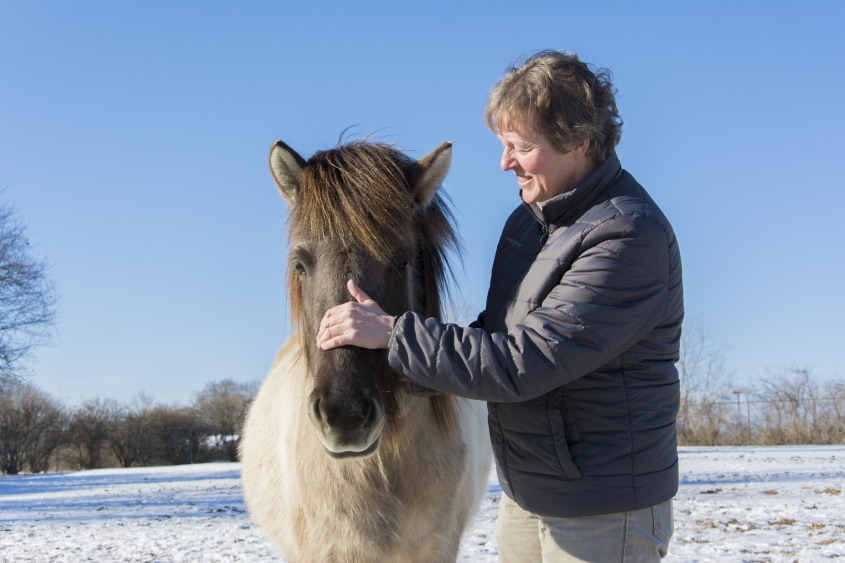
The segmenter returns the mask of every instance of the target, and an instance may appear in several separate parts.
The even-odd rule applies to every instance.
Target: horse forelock
[[[452,273],[449,261],[450,255],[460,253],[460,245],[454,226],[454,218],[444,197],[438,193],[424,209],[416,208],[407,175],[414,161],[389,144],[354,141],[333,149],[314,153],[303,169],[302,182],[289,218],[289,240],[291,245],[304,238],[326,241],[341,245],[346,252],[353,248],[361,249],[378,261],[395,267],[397,243],[412,237],[417,246],[416,266],[418,283],[414,290],[415,311],[429,317],[442,318],[442,296],[448,293]],[[432,396],[432,406],[439,425],[447,434],[453,434],[457,426],[456,404],[450,395]],[[288,266],[288,284],[290,295],[291,319],[296,328],[302,329],[304,306],[297,270]]]
[[[292,218],[292,226],[307,231],[310,235],[322,240],[331,239],[342,245],[346,251],[356,245],[381,262],[390,263],[391,242],[402,237],[413,212],[412,196],[406,172],[413,161],[389,145],[357,141],[330,150],[314,153],[303,170],[302,183]]]

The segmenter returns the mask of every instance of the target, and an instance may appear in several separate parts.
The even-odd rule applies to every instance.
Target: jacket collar
[[[545,230],[551,232],[571,218],[584,210],[621,175],[621,165],[615,151],[583,179],[573,185],[565,192],[545,202],[542,208],[536,204],[526,204],[533,216],[542,223]]]

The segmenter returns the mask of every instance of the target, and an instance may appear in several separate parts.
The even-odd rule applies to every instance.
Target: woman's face
[[[513,131],[502,131],[497,135],[504,146],[500,165],[503,171],[512,170],[517,177],[519,186],[522,190],[522,199],[527,203],[544,202],[563,193],[571,186],[586,176],[594,168],[590,159],[585,157],[588,141],[583,142],[575,148],[565,153],[560,153],[543,135]]]

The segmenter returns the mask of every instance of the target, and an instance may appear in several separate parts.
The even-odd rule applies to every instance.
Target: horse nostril
[[[361,422],[360,426],[365,427],[370,424],[374,414],[375,410],[375,406],[373,400],[369,399],[367,403],[367,410],[363,414],[361,418]]]
[[[313,400],[310,406],[310,410],[309,414],[313,422],[321,422],[325,420],[325,418],[320,408],[321,404],[321,400],[318,398]]]
[[[369,427],[377,423],[380,416],[380,411],[378,405],[375,400],[371,398],[369,401],[369,409],[364,421],[363,426]]]

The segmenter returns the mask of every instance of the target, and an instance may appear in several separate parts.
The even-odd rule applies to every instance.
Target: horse
[[[441,319],[442,294],[448,289],[449,257],[459,248],[452,215],[439,189],[451,165],[452,143],[446,142],[420,160],[413,160],[387,143],[354,141],[314,154],[307,162],[286,144],[278,140],[270,151],[270,168],[278,189],[290,205],[288,284],[291,316],[296,332],[279,352],[246,417],[240,449],[245,503],[254,520],[292,562],[390,563],[455,562],[463,532],[484,495],[492,456],[484,403],[445,395],[423,396],[408,392],[408,383],[390,370],[385,351],[346,346],[326,351],[317,348],[315,338],[325,310],[352,299],[345,284],[351,278],[389,314],[398,315],[410,310]]]

